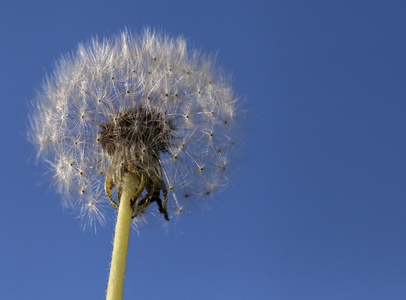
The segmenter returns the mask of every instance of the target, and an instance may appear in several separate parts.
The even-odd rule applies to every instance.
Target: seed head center
[[[145,153],[145,148],[149,152],[155,153],[155,155],[159,155],[159,152],[167,152],[170,141],[172,137],[173,126],[171,125],[171,121],[166,118],[165,114],[152,109],[147,109],[140,105],[123,112],[118,112],[105,123],[100,124],[101,129],[98,141],[103,149],[107,151],[109,155],[113,155],[118,151],[125,149],[132,149],[137,153]]]

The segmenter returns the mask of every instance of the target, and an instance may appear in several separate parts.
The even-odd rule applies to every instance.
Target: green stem
[[[124,178],[124,182],[122,188],[122,194],[121,194],[115,233],[109,279],[106,300],[121,300],[123,296],[123,290],[125,269],[129,237],[129,233],[131,225],[132,210],[130,202],[134,195],[140,178],[134,174],[127,174]]]

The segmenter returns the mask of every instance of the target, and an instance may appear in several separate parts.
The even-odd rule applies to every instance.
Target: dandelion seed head
[[[185,39],[171,37],[146,28],[138,37],[127,31],[111,38],[102,40],[95,38],[79,46],[75,53],[63,56],[57,63],[53,74],[46,78],[34,102],[30,122],[29,138],[36,145],[39,157],[44,159],[53,173],[54,182],[58,192],[71,199],[86,227],[105,222],[105,207],[110,201],[104,193],[104,182],[109,173],[117,188],[125,172],[137,172],[146,176],[155,193],[168,193],[168,207],[174,215],[180,214],[188,204],[212,195],[215,191],[227,185],[226,167],[229,162],[237,133],[234,124],[239,113],[237,97],[233,93],[228,79],[217,69],[213,58],[197,50],[188,48]],[[134,223],[147,223],[149,217],[159,216],[151,205],[141,210]],[[142,194],[149,193],[147,188]]]

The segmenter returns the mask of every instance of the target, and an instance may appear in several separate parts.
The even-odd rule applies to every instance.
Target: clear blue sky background
[[[54,59],[76,48],[77,43],[96,35],[102,37],[117,33],[126,26],[136,31],[147,25],[164,30],[173,35],[183,34],[195,47],[218,53],[218,62],[233,73],[235,91],[245,97],[246,117],[245,132],[239,141],[245,144],[231,187],[219,195],[209,211],[196,211],[165,230],[159,227],[144,228],[139,236],[132,230],[123,299],[406,299],[406,1],[274,1],[270,0],[230,1],[8,1],[2,0],[0,14],[0,99],[1,103],[0,160],[0,299],[103,299],[107,281],[114,225],[113,221],[96,233],[82,231],[80,222],[67,211],[63,212],[59,198],[50,188],[42,174],[46,169],[33,163],[35,150],[25,139],[28,103],[40,86],[46,72],[52,71]]]

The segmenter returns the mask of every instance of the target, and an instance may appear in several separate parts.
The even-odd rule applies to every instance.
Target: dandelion
[[[172,215],[182,212],[185,205],[201,200],[227,184],[226,175],[236,132],[234,124],[237,112],[236,99],[227,79],[214,65],[214,59],[196,50],[188,49],[185,40],[181,37],[174,39],[146,28],[141,36],[136,37],[128,31],[109,39],[94,39],[85,44],[80,44],[76,53],[62,57],[57,63],[54,73],[46,79],[34,102],[34,108],[31,116],[30,139],[37,146],[39,158],[44,158],[53,174],[55,187],[68,205],[78,210],[86,225],[92,226],[97,222],[104,223],[108,202],[118,213],[112,265],[113,269],[117,238],[124,235],[124,251],[127,252],[128,233],[131,222],[148,222],[149,218],[156,217],[169,221]],[[125,256],[121,268],[124,277]]]

